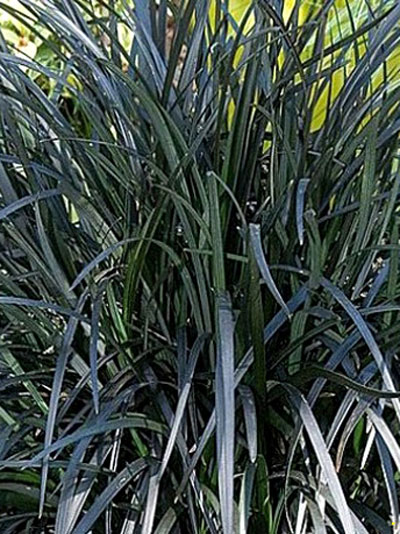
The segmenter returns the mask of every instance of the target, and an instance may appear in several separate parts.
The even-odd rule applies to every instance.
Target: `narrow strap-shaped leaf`
[[[75,316],[70,316],[62,342],[61,348],[57,359],[55,372],[54,374],[49,405],[49,410],[46,423],[46,428],[44,444],[45,450],[51,445],[53,437],[58,406],[63,384],[63,380],[72,343],[79,321]],[[42,514],[45,501],[45,496],[49,464],[49,457],[47,454],[43,459],[39,511],[39,515]],[[81,313],[87,297],[87,291],[79,299],[76,309],[78,315]]]
[[[64,437],[59,439],[53,443],[47,448],[38,453],[30,460],[24,460],[8,461],[6,460],[0,461],[0,466],[8,466],[10,465],[22,467],[29,467],[38,466],[43,459],[50,454],[87,437],[114,431],[120,428],[140,428],[159,433],[165,434],[166,430],[165,425],[150,419],[146,416],[134,414],[114,420],[98,423],[94,422],[90,425],[82,428]]]
[[[169,534],[171,531],[177,520],[177,514],[176,510],[172,507],[170,508],[169,508],[160,521],[155,531],[154,530],[154,534]]]
[[[316,503],[311,499],[305,495],[305,500],[307,503],[308,509],[310,513],[315,531],[314,530],[315,534],[327,534],[326,525],[325,527],[324,519],[320,510]]]
[[[250,238],[256,260],[263,279],[271,293],[277,302],[290,318],[290,312],[279,291],[273,279],[266,261],[262,245],[260,226],[255,224],[250,224]]]
[[[91,382],[95,414],[99,414],[99,393],[97,364],[98,346],[100,323],[100,318],[103,294],[105,289],[103,284],[98,290],[93,300],[92,307],[91,332],[89,353],[91,376]]]
[[[350,510],[332,460],[327,450],[323,436],[313,413],[304,396],[291,386],[285,384],[284,386],[289,393],[304,425],[314,449],[315,453],[324,475],[336,505],[337,512],[340,518],[343,527],[346,534],[357,534],[355,529]]]
[[[136,242],[140,240],[140,238],[129,238],[131,239],[126,239],[113,244],[99,254],[85,266],[75,279],[68,290],[72,291],[82,282],[91,271],[97,267],[100,263],[106,259],[111,255],[117,250],[125,245],[129,243]]]
[[[18,199],[17,195],[9,177],[5,170],[5,168],[0,160],[0,189],[2,193],[2,196],[6,203],[12,203],[17,201]]]
[[[297,189],[296,202],[296,223],[298,236],[300,245],[303,245],[304,241],[304,219],[303,219],[305,200],[305,193],[311,179],[300,179],[298,185]]]
[[[311,365],[306,367],[297,374],[292,377],[297,382],[304,383],[309,379],[313,379],[319,377],[323,377],[358,393],[375,398],[392,399],[400,398],[400,391],[384,391],[374,388],[366,386],[342,374],[318,365]]]
[[[207,336],[203,335],[197,339],[191,351],[186,372],[186,376],[183,383],[173,423],[168,441],[162,461],[159,473],[159,479],[163,476],[174,447],[184,413],[184,412],[189,395],[194,372],[197,362]]]
[[[376,437],[376,444],[381,461],[381,464],[385,482],[387,489],[388,498],[391,510],[391,518],[393,524],[400,524],[400,514],[395,475],[392,462],[389,451],[381,435],[379,433]]]
[[[35,203],[39,200],[41,200],[57,196],[58,196],[62,193],[57,189],[52,189],[44,191],[31,195],[26,196],[1,209],[0,210],[0,220],[4,219],[19,210],[27,206],[31,205]]]
[[[34,308],[43,309],[47,309],[60,314],[73,317],[86,323],[88,322],[88,319],[84,316],[77,313],[76,310],[71,310],[55,304],[44,301],[20,297],[6,296],[0,296],[0,305],[5,305],[24,306]]]
[[[395,392],[396,390],[391,373],[375,339],[361,314],[343,292],[328,280],[324,278],[321,281],[321,285],[330,292],[337,302],[342,306],[354,323],[370,350],[374,358],[381,373],[384,383],[389,391]],[[400,403],[399,399],[393,399],[392,402],[398,418],[400,422]]]
[[[234,531],[233,485],[234,467],[235,419],[234,380],[234,330],[230,298],[226,293],[218,297],[217,307],[218,313],[218,328],[216,378],[216,409],[216,429],[218,474],[219,492],[223,533],[230,534]]]
[[[14,373],[15,377],[21,377],[21,381],[32,396],[36,403],[39,408],[45,416],[48,414],[49,410],[48,406],[32,380],[27,378],[26,374],[18,361],[7,347],[1,347],[0,350],[1,357],[4,361]]]
[[[159,482],[159,475],[156,471],[154,466],[153,471],[150,475],[146,499],[146,503],[144,513],[143,523],[142,530],[143,534],[152,534],[158,500],[159,491],[160,487]]]
[[[70,302],[71,305],[74,305],[74,295],[71,293],[68,294],[68,286],[69,286],[67,278],[57,259],[54,254],[50,240],[45,230],[40,211],[40,205],[36,202],[35,211],[36,223],[40,242],[46,262],[50,269],[52,275],[59,285],[63,293]]]
[[[367,414],[369,418],[373,424],[375,428],[380,435],[383,442],[389,451],[398,471],[400,471],[400,447],[397,440],[388,426],[381,415],[375,409],[369,408],[367,410]]]
[[[217,187],[217,183],[213,176],[213,172],[208,174],[209,192],[210,220],[211,224],[211,231],[213,251],[213,277],[215,288],[217,295],[225,289],[225,278],[224,255],[224,250],[222,237],[221,224],[218,189]]]
[[[192,472],[200,459],[205,447],[213,432],[216,424],[215,409],[211,415],[196,448],[196,450],[192,458],[189,466],[186,470],[179,487],[177,491],[177,498],[182,493],[187,483]],[[274,317],[264,328],[264,343],[267,343],[272,337],[287,320],[288,316],[281,309]],[[252,346],[242,358],[236,368],[234,377],[235,383],[235,389],[239,384],[253,363],[254,357]],[[302,305],[306,299],[308,294],[308,289],[303,285],[293,298],[288,301],[288,307],[291,313],[292,313]]]
[[[81,534],[89,532],[95,522],[101,514],[118,493],[136,476],[148,466],[147,462],[141,458],[129,464],[126,468],[121,471],[98,497],[75,528],[72,534]]]
[[[256,464],[251,463],[246,466],[243,476],[239,505],[239,530],[240,534],[247,534],[248,521],[251,513],[251,503],[253,492],[255,475],[256,471]]]
[[[255,400],[252,390],[247,386],[239,386],[239,393],[242,401],[244,414],[245,424],[249,453],[250,462],[255,463],[257,456],[257,421]]]

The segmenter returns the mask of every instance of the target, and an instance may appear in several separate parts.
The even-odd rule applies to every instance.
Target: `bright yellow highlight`
[[[314,105],[311,127],[311,131],[319,130],[327,118],[329,104],[332,106],[343,88],[345,81],[356,68],[357,56],[359,62],[368,52],[368,48],[365,42],[367,36],[363,35],[345,51],[344,57],[342,49],[328,56],[318,58],[317,72],[326,71],[325,78],[329,79]],[[369,21],[369,6],[375,7],[382,5],[381,0],[335,0],[327,15],[324,42],[324,49],[350,36]],[[323,6],[325,0],[285,0],[283,9],[282,18],[290,31],[292,22],[298,26],[297,31],[301,31],[301,27],[310,23]],[[374,93],[383,88],[383,82],[387,84],[388,91],[400,82],[400,48],[397,47],[386,59],[385,65],[372,72],[369,77],[371,81],[366,97],[370,97]],[[251,4],[251,0],[229,0],[230,12],[238,24],[242,21],[244,14]],[[312,59],[316,35],[315,31],[300,54],[300,58],[302,62]],[[315,82],[311,92],[311,100],[315,99],[318,89],[321,89],[325,79],[321,78],[320,82]],[[283,68],[285,60],[285,54],[283,50],[278,59],[278,67]],[[254,23],[254,18],[250,17],[244,31],[249,31]],[[393,1],[388,0],[384,9],[388,9],[393,5]],[[293,16],[297,4],[297,20],[292,20]],[[300,82],[299,74],[295,79],[296,83]],[[230,32],[234,34],[234,29],[230,27]],[[334,63],[340,59],[340,64]]]
[[[230,8],[229,11],[232,17],[239,27],[244,17],[251,4],[250,0],[234,0],[229,4]],[[216,2],[213,0],[210,5],[210,9],[209,14],[212,27],[215,28],[215,23],[216,15],[215,11],[216,7]],[[243,30],[245,34],[250,31],[254,24],[254,17],[252,13],[248,19]],[[235,28],[231,23],[228,27],[228,35],[232,37],[235,33]]]

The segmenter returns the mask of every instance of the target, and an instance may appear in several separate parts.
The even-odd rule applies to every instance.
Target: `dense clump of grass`
[[[11,13],[44,41],[54,60],[45,63],[24,57],[0,36],[0,468],[0,532],[111,533],[355,533],[392,533],[400,519],[398,496],[400,396],[398,390],[399,306],[399,150],[400,108],[397,63],[392,61],[400,44],[400,7],[396,2],[330,1],[300,14],[302,1],[284,12],[282,2],[255,1],[237,18],[224,1],[206,2],[110,2],[101,9],[81,0],[20,0],[25,9]],[[134,36],[129,49],[121,43],[121,28]],[[3,1],[0,10],[11,11]]]

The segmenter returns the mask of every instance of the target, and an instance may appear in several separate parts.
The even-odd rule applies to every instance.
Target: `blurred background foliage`
[[[340,47],[332,53],[330,50],[339,42],[350,37],[359,31],[370,17],[372,11],[377,18],[384,6],[380,0],[337,0],[328,3],[322,15],[324,21],[323,46],[319,53],[318,70],[321,77],[310,88],[310,100],[316,99],[311,124],[311,131],[317,131],[327,118],[331,107],[356,65],[367,53],[369,56],[368,61],[373,62],[373,52],[368,49],[365,32],[361,34],[344,53]],[[0,11],[0,25],[4,39],[15,51],[16,55],[33,59],[50,68],[61,69],[60,60],[49,45],[49,37],[51,43],[51,31],[45,28],[30,14],[19,0],[8,0],[6,9]],[[323,0],[284,0],[282,7],[282,20],[286,25],[294,21],[297,27],[305,29],[315,24],[314,15],[321,16],[320,11],[324,4]],[[382,90],[390,92],[400,83],[400,50],[397,46],[389,53],[380,67],[375,70],[366,93],[373,94]],[[228,8],[230,20],[227,31],[232,38],[245,18],[245,23],[242,29],[244,34],[249,33],[254,25],[254,14],[250,13],[252,0],[230,0]],[[114,1],[108,4],[101,1],[86,0],[81,3],[84,15],[90,25],[91,12],[106,21],[110,14],[110,8],[117,13],[122,13],[125,0]],[[312,30],[303,47],[300,56],[302,62],[311,61],[318,46],[319,33]],[[130,50],[133,38],[133,30],[121,20],[117,22],[119,39],[125,50]],[[217,2],[213,0],[210,4],[210,22],[215,24],[215,14]],[[388,10],[396,4],[396,0],[387,0],[383,9]],[[283,65],[285,52],[283,45],[278,64]],[[67,81],[72,84],[77,84],[72,73]],[[331,72],[328,82],[322,79],[327,72]],[[33,71],[29,74],[36,79],[41,77]],[[107,36],[99,35],[107,46]],[[301,83],[301,73],[296,76],[297,83]],[[238,64],[241,53],[238,49],[236,64]],[[50,93],[54,88],[54,81],[52,86],[46,88]],[[49,84],[49,80],[43,79],[38,82]],[[129,64],[122,58],[124,69]],[[131,0],[126,5],[134,6]],[[172,10],[169,15],[172,22]],[[191,26],[195,24],[194,17]]]

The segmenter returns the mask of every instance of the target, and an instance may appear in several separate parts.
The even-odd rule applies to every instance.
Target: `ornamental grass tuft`
[[[83,0],[2,0],[0,10],[0,533],[78,534],[246,534],[387,534],[400,532],[399,236],[400,152],[400,3],[391,0],[249,1]]]

